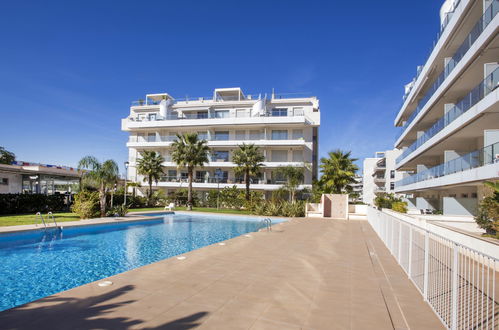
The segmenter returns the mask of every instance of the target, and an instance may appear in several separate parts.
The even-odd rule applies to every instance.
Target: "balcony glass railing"
[[[199,137],[199,139],[203,139],[207,141],[243,141],[247,143],[252,143],[260,141],[267,142],[273,141],[272,143],[283,141],[292,141],[295,143],[304,143],[305,140],[302,138],[295,139],[297,138],[288,137],[287,139],[281,139],[277,140],[270,138],[270,137],[266,139],[262,136],[254,139],[237,138],[231,138],[225,139],[217,138],[213,136],[209,138],[205,136],[203,138]],[[172,142],[177,140],[177,136],[162,136],[154,138],[145,137],[137,136],[129,136],[128,142],[150,143],[159,142]]]
[[[251,118],[246,115],[237,115],[237,112],[235,115],[228,113],[220,114],[216,113],[204,114],[201,116],[197,114],[170,115],[163,117],[158,115],[150,117],[128,117],[129,121],[142,122],[153,121],[176,120],[198,119],[201,120],[214,119],[237,118]],[[303,117],[305,112],[301,111],[295,111],[297,112],[288,111],[287,116],[281,116],[278,118],[287,117]],[[277,117],[272,115],[272,111],[264,114],[259,114],[256,116],[251,117]]]
[[[479,167],[494,163],[499,161],[499,142],[498,142],[455,159],[407,177],[395,183],[395,187],[399,187],[419,182],[433,179]]]
[[[244,184],[245,182],[243,179],[234,177],[208,177],[204,178],[194,177],[193,179],[193,183],[210,183],[219,184],[217,183],[224,184]],[[188,178],[179,176],[161,176],[158,182],[164,182],[177,183],[188,184]],[[253,178],[250,180],[251,184],[285,184],[286,182],[285,180],[273,179],[264,180],[264,179]]]
[[[410,154],[458,118],[494,90],[499,87],[499,68],[497,68],[478,85],[454,106],[442,117],[436,122],[421,136],[410,146],[404,150],[400,156],[396,159],[397,165]]]
[[[431,47],[426,59],[425,63],[427,62],[429,57],[432,53],[439,41],[449,23],[453,16],[455,11],[458,7],[461,2],[461,0],[460,0],[455,1],[455,2],[452,10],[446,14],[444,20],[441,25],[440,31],[438,32],[436,37]],[[416,82],[420,75],[424,66],[418,66],[418,68],[415,76],[412,82]],[[414,86],[414,83],[406,92],[403,97],[403,101],[406,102],[405,101],[412,90]]]
[[[438,77],[431,87],[427,90],[425,94],[402,127],[397,135],[397,139],[401,136],[406,129],[425,106],[429,100],[443,83],[458,64],[467,52],[494,18],[499,10],[499,0],[494,0],[489,6],[479,20],[472,29],[461,45],[446,65],[443,72]]]

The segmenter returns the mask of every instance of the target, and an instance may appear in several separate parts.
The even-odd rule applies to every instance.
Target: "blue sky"
[[[167,92],[175,97],[209,96],[214,88],[241,86],[246,93],[295,92],[308,92],[319,97],[321,107],[320,156],[335,148],[350,150],[356,158],[370,157],[375,151],[392,148],[396,130],[393,126],[394,115],[400,105],[404,84],[411,80],[418,64],[423,64],[439,27],[438,11],[442,1],[361,0],[357,1],[268,1],[224,1],[0,1],[0,110],[1,114],[0,145],[16,153],[19,160],[74,166],[83,155],[94,155],[100,159],[115,159],[121,166],[126,159],[126,133],[120,131],[120,120],[128,114],[131,101],[144,97],[146,93]]]

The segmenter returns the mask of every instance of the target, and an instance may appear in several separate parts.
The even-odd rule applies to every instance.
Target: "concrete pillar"
[[[418,139],[422,136],[424,135],[425,131],[417,131],[417,139]]]
[[[494,0],[483,0],[483,12],[485,12],[489,7],[493,1]]]
[[[417,173],[421,173],[421,172],[426,170],[429,168],[425,165],[420,164],[416,166],[416,169]]]
[[[454,150],[445,150],[444,153],[444,162],[448,162],[449,161],[460,157],[459,153],[458,153]]]

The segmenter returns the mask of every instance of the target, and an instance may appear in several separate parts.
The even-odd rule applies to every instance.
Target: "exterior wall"
[[[442,9],[442,33],[425,65],[418,69],[418,75],[406,88],[404,102],[395,119],[394,126],[401,126],[401,133],[395,142],[395,147],[402,149],[403,155],[395,162],[397,170],[413,172],[410,176],[398,180],[395,191],[412,195],[410,206],[423,210],[438,210],[449,216],[471,216],[475,214],[478,202],[484,195],[482,186],[485,180],[499,180],[499,163],[496,159],[499,154],[499,65],[499,18],[497,1],[465,1],[455,2],[455,6],[448,0]]]
[[[2,179],[8,179],[8,183],[7,185],[3,184],[0,184],[0,194],[7,193],[21,193],[22,191],[22,175],[20,174],[8,173],[0,171],[0,181],[1,183]]]
[[[262,175],[252,185],[253,189],[272,191],[279,188],[282,183],[275,175],[276,168],[283,166],[295,166],[304,168],[304,187],[311,188],[312,180],[317,177],[318,159],[318,127],[320,123],[319,101],[315,97],[295,98],[281,98],[273,95],[270,99],[245,95],[237,88],[231,89],[215,90],[214,98],[202,98],[186,101],[176,101],[167,94],[148,95],[145,101],[131,107],[129,116],[122,120],[122,129],[131,133],[128,142],[130,164],[127,175],[129,180],[143,182],[143,177],[137,174],[135,164],[142,150],[153,150],[160,153],[165,159],[164,167],[165,175],[155,187],[171,191],[187,185],[186,180],[181,178],[183,169],[179,169],[171,160],[170,148],[175,135],[190,132],[202,133],[208,144],[214,158],[202,168],[197,168],[196,172],[206,171],[199,174],[193,185],[195,189],[206,190],[235,185],[239,188],[244,186],[234,173],[235,164],[231,162],[233,152],[239,145],[252,143],[260,147],[265,157]],[[151,97],[167,98],[167,101],[146,101]],[[220,184],[216,173],[227,172]],[[223,137],[220,132],[228,132]]]
[[[372,176],[376,162],[381,158],[365,158],[363,164],[363,201],[365,204],[372,205],[375,197],[374,191],[375,187],[374,179]]]

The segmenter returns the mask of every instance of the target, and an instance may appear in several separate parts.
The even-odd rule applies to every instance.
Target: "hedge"
[[[66,196],[64,195],[55,195],[33,194],[0,194],[0,214],[18,214],[27,213],[63,211],[69,209],[65,202]]]

